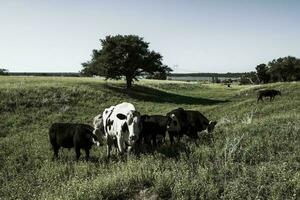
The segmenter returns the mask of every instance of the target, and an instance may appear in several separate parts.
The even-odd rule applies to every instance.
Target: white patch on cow
[[[181,129],[181,127],[178,119],[175,114],[172,114],[170,115],[171,121],[168,125],[167,128],[168,131],[175,131],[179,132]]]
[[[217,123],[216,121],[209,121],[209,123],[207,127],[207,132],[210,133],[213,131]]]

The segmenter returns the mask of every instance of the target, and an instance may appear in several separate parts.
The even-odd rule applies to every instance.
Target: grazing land
[[[300,82],[270,84],[259,86],[243,86],[233,85],[229,87],[219,84],[202,84],[198,82],[155,81],[145,80],[138,82],[131,91],[124,90],[124,81],[107,81],[90,78],[24,77],[12,77],[0,77],[0,199],[140,199],[144,198],[161,199],[300,199]],[[48,129],[53,122],[75,122],[92,124],[93,117],[102,112],[104,108],[125,101],[133,103],[141,113],[156,114],[164,114],[175,108],[181,107],[200,111],[210,119],[218,121],[212,137],[205,133],[200,134],[199,146],[186,137],[172,149],[169,141],[154,152],[137,156],[131,156],[127,159],[114,156],[107,162],[105,147],[93,147],[91,151],[91,160],[87,162],[83,158],[76,163],[74,150],[63,149],[60,153],[60,158],[53,161],[49,142]],[[276,96],[275,100],[256,103],[256,92],[262,88],[279,89],[283,96]]]

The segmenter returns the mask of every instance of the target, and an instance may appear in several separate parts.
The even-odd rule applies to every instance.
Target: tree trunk
[[[128,77],[126,77],[127,89],[130,89],[132,85],[132,78]]]

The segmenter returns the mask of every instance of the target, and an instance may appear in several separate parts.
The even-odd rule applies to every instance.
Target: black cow
[[[79,159],[80,155],[80,149],[84,149],[86,154],[86,159],[90,158],[89,157],[89,151],[94,143],[98,140],[97,136],[93,134],[94,128],[86,124],[70,123],[53,123],[50,128],[49,130],[49,134],[50,142],[52,146],[54,153],[54,157],[58,158],[58,154],[60,147],[69,148],[75,148],[76,156],[77,160]]]
[[[210,121],[203,115],[198,111],[189,110],[185,110],[181,108],[180,108],[173,110],[167,114],[168,119],[167,124],[167,130],[169,134],[171,144],[173,144],[175,135],[178,139],[178,142],[182,136],[186,135],[191,138],[197,140],[198,138],[198,132],[200,132],[204,130],[206,130],[210,133],[212,132],[217,122],[213,121]]]
[[[159,141],[163,142],[165,138],[166,134],[167,124],[167,118],[166,116],[158,115],[143,115],[141,116],[142,130],[140,134],[139,141],[140,145],[143,142],[149,145],[149,146],[156,147],[157,145],[157,137],[160,136],[161,140]]]
[[[277,90],[271,89],[265,89],[267,90],[262,90],[258,91],[257,96],[257,102],[259,102],[259,100],[263,101],[263,97],[270,97],[270,101],[272,101],[275,97],[276,95],[280,95],[281,97],[281,92]]]

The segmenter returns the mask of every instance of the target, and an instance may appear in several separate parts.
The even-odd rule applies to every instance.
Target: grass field
[[[140,199],[144,198],[161,199],[300,199],[300,83],[279,83],[260,86],[242,86],[234,85],[229,88],[223,85],[162,81],[139,81],[130,92],[123,91],[124,83],[116,81],[106,81],[89,78],[8,77],[0,77],[0,199]],[[52,122],[79,122],[91,124],[93,117],[101,112],[107,107],[124,101],[132,102],[141,113],[156,114],[164,114],[175,108],[181,107],[200,111],[210,119],[219,121],[212,138],[206,134],[202,134],[199,147],[186,137],[172,150],[168,143],[159,148],[156,152],[142,155],[138,157],[132,155],[127,161],[115,156],[108,162],[106,158],[105,147],[93,147],[91,153],[91,161],[75,161],[75,151],[62,150],[59,160],[53,162],[48,136],[48,128]],[[256,91],[261,88],[276,88],[282,91],[282,95],[271,102],[256,103]]]

